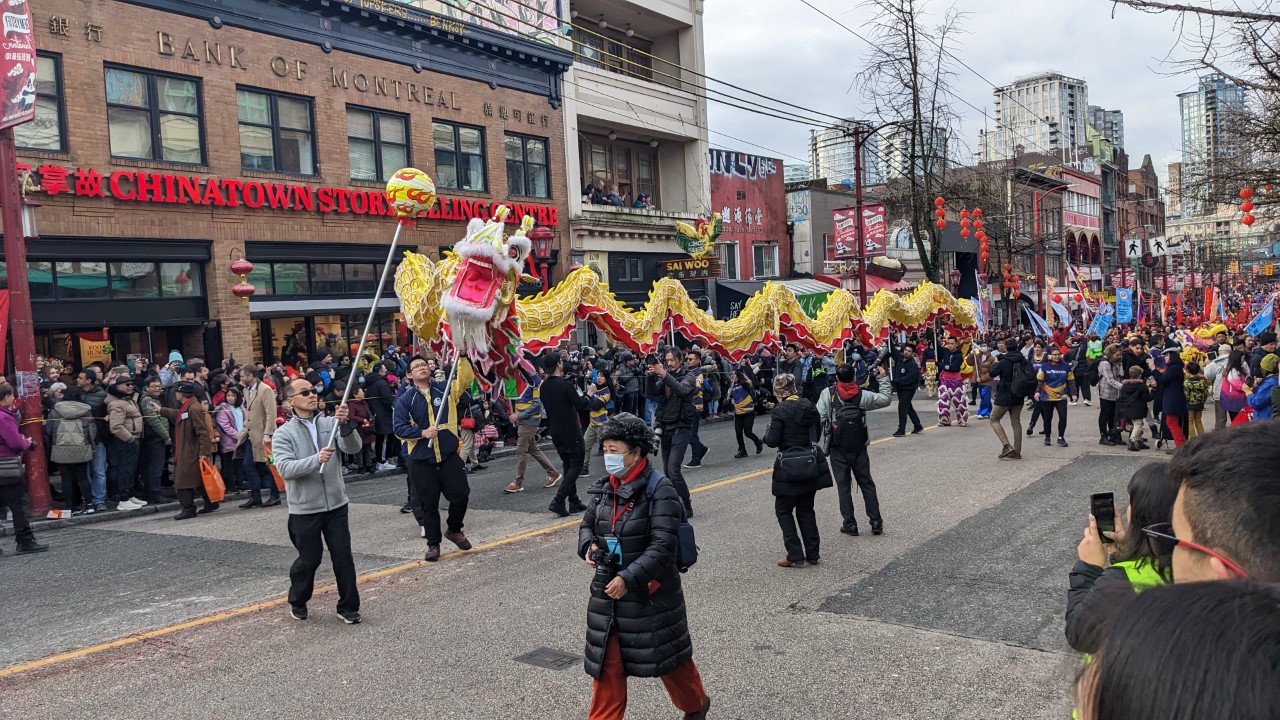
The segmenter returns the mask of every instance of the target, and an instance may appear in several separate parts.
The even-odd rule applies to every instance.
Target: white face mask
[[[604,456],[604,465],[607,472],[611,475],[616,476],[622,473],[626,469],[625,459],[625,455],[621,454],[607,453]]]

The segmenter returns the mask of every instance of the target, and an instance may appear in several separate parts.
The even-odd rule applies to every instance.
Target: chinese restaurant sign
[[[29,8],[26,0],[8,0],[1,5],[0,20],[3,25],[3,56],[0,60],[0,91],[3,95],[0,99],[0,129],[24,123],[34,118],[36,102],[36,52]]]
[[[758,242],[778,242],[786,238],[787,209],[781,161],[734,151],[711,150],[709,155],[712,207],[721,212],[724,229],[720,242],[740,242],[747,245]]]
[[[720,277],[721,271],[719,259],[715,257],[705,257],[699,259],[689,258],[662,262],[661,264],[664,275],[679,280],[694,280]]]
[[[62,166],[44,165],[37,168],[38,182],[27,164],[17,163],[18,173],[29,177],[27,191],[40,190],[51,196],[63,194],[84,197],[112,198],[122,201],[175,205],[262,208],[308,212],[382,216],[394,216],[381,190],[329,187],[250,180],[140,172],[121,170],[105,175],[93,168],[70,169]],[[489,219],[497,204],[506,204],[512,211],[506,222],[518,223],[526,216],[532,216],[539,225],[558,226],[558,207],[532,204],[488,202],[480,200],[440,197],[438,202],[425,217],[429,219],[467,221],[473,218]]]

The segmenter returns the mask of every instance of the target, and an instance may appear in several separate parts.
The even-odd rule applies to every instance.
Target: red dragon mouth
[[[488,260],[475,257],[468,257],[460,264],[457,279],[450,292],[457,300],[475,308],[492,308],[495,303],[501,277],[496,267]]]

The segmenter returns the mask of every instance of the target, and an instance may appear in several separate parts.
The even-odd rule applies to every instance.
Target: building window
[[[722,270],[721,274],[724,279],[733,280],[739,279],[738,266],[738,243],[717,243],[716,248]]]
[[[778,245],[753,245],[754,279],[771,278],[777,276],[778,257]]]
[[[436,168],[436,185],[442,188],[484,192],[487,188],[485,171],[484,131],[480,128],[437,122],[433,122],[433,128]]]
[[[36,95],[35,117],[30,121],[15,127],[15,141],[18,148],[58,152],[66,152],[63,118],[63,102],[60,57],[40,54],[37,57]]]
[[[201,105],[199,81],[195,78],[113,67],[107,67],[105,73],[105,82],[111,154],[116,157],[196,164],[204,163]]]
[[[644,281],[641,263],[641,259],[631,258],[622,258],[617,261],[616,268],[616,279],[619,281],[627,281],[640,282]]]
[[[542,198],[549,198],[549,173],[547,153],[547,143],[545,139],[507,134],[505,138],[505,149],[508,185],[508,193],[512,196],[524,196]]]
[[[246,170],[269,171],[307,175],[316,175],[316,171],[311,99],[255,90],[237,89],[237,105],[241,148],[242,168]]]
[[[203,266],[199,263],[165,263],[130,261],[81,260],[68,262],[32,261],[27,264],[32,301],[89,301],[199,297],[204,295]],[[4,267],[0,262],[0,280],[4,277]]]
[[[573,35],[574,51],[584,56],[581,61],[590,66],[616,73],[647,80],[653,80],[652,60],[650,56],[652,49],[652,43],[635,36],[628,37],[623,33],[609,29],[604,32],[575,28]]]
[[[403,115],[380,112],[349,106],[347,110],[347,120],[350,166],[350,172],[352,180],[387,181],[395,171],[410,166],[408,139],[408,118]]]
[[[248,276],[248,281],[253,284],[258,295],[267,296],[345,295],[368,295],[374,293],[381,269],[381,264],[320,262],[312,263],[280,262],[259,262]],[[395,268],[394,264],[389,273],[389,277],[394,276]]]
[[[600,180],[604,181],[607,191],[612,189],[622,198],[624,206],[631,207],[640,194],[647,194],[656,208],[659,195],[657,152],[647,144],[618,141],[612,142],[603,137],[591,136],[582,140],[581,155],[584,197],[591,195],[586,189]]]

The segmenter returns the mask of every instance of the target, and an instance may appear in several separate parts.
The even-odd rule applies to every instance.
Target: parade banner
[[[845,259],[857,257],[857,216],[854,208],[840,208],[833,210],[833,231],[832,240],[836,259]]]
[[[1255,337],[1264,332],[1270,330],[1274,323],[1273,314],[1275,298],[1271,298],[1266,304],[1245,328],[1245,332],[1250,335]]]
[[[1117,323],[1125,324],[1132,323],[1134,314],[1132,292],[1129,288],[1118,287],[1116,290],[1116,302],[1115,319]]]
[[[27,0],[8,0],[2,15],[5,53],[0,58],[0,91],[4,92],[0,100],[0,130],[27,122],[35,118],[37,94],[36,87],[37,75],[36,50],[30,13]]]
[[[1100,338],[1105,336],[1107,332],[1110,328],[1115,318],[1114,310],[1108,303],[1101,308],[1088,329],[1087,335],[1095,336]]]
[[[1068,309],[1060,303],[1051,300],[1050,305],[1057,316],[1061,324],[1065,327],[1070,327],[1073,323],[1073,319]]]
[[[1034,333],[1039,336],[1048,337],[1052,335],[1052,331],[1046,320],[1038,314],[1028,305],[1024,305],[1024,309],[1028,316]]]

